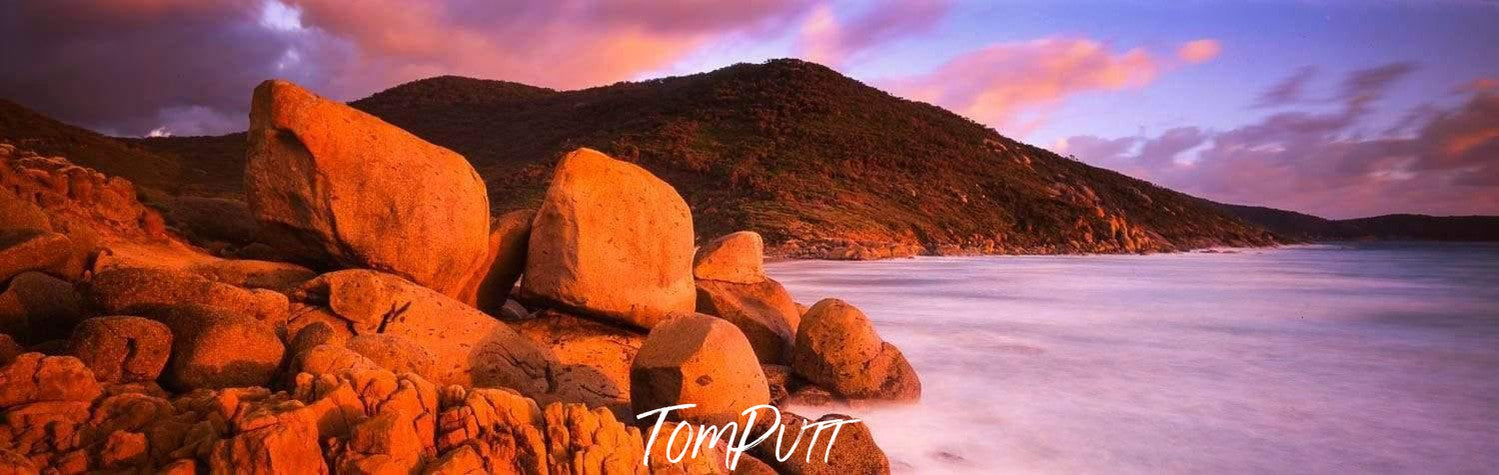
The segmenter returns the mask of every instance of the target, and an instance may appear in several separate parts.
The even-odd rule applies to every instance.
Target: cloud
[[[1070,95],[1090,91],[1110,91],[1145,86],[1156,77],[1160,69],[1156,60],[1140,48],[1115,53],[1104,43],[1082,38],[1047,38],[1033,41],[995,44],[957,57],[926,74],[887,81],[883,85],[907,97],[937,104],[997,128],[1025,126],[1016,122],[1020,114],[1036,108],[1054,105]]]
[[[1208,61],[1216,57],[1221,53],[1222,49],[1220,42],[1213,39],[1201,39],[1188,42],[1178,48],[1177,53],[1178,58],[1192,64],[1200,63]]]
[[[832,4],[822,4],[817,6],[801,27],[798,43],[799,57],[833,67],[839,66],[858,54],[874,47],[903,37],[930,30],[947,14],[950,8],[950,2],[945,0],[878,1],[850,19],[840,19]]]
[[[1380,136],[1364,137],[1358,132],[1374,114],[1374,105],[1387,94],[1389,88],[1416,68],[1410,63],[1392,63],[1347,73],[1327,101],[1335,101],[1341,107],[1329,112],[1288,111],[1272,114],[1255,123],[1223,131],[1205,131],[1192,128],[1173,129],[1154,137],[1103,138],[1087,136],[1067,138],[1069,153],[1073,144],[1103,143],[1123,140],[1138,144],[1127,153],[1086,154],[1073,152],[1079,159],[1121,171],[1178,190],[1229,203],[1266,205],[1338,218],[1405,212],[1440,214],[1499,214],[1499,94],[1476,90],[1462,102],[1444,107],[1425,105],[1415,107],[1406,116],[1413,124]],[[1283,90],[1284,81],[1267,91]]]
[[[518,81],[559,88],[587,87],[628,79],[640,72],[660,68],[718,39],[740,35],[766,35],[794,28],[813,6],[810,0],[758,0],[729,3],[628,0],[601,2],[562,0],[547,2],[467,0],[401,1],[279,0],[54,0],[18,3],[0,9],[0,54],[7,66],[0,69],[0,94],[64,120],[111,133],[138,135],[161,128],[176,133],[223,133],[244,127],[250,89],[261,80],[275,76],[295,80],[334,98],[352,99],[401,82],[441,74],[458,74]],[[194,117],[213,119],[196,126],[187,123]]]
[[[1304,99],[1307,85],[1316,78],[1318,71],[1315,67],[1305,66],[1261,93],[1254,104],[1258,107],[1276,107],[1294,104]]]

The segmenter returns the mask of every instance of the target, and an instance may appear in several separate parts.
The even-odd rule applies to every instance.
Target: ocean
[[[1499,472],[1499,244],[1353,243],[1199,253],[1117,256],[930,257],[868,262],[792,261],[770,263],[768,271],[807,306],[824,297],[842,298],[868,313],[882,337],[900,347],[921,376],[924,397],[918,405],[792,409],[808,417],[836,411],[866,420],[897,473],[1487,473]]]

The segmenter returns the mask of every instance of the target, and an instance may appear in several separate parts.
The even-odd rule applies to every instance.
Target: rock
[[[709,280],[745,284],[758,283],[766,279],[763,267],[764,244],[760,235],[752,231],[740,231],[723,236],[704,245],[696,254],[693,270],[694,277],[699,280]]]
[[[793,413],[783,412],[780,427],[774,428],[782,441],[789,446],[795,441],[795,446],[789,450],[777,449],[775,442],[778,436],[772,435],[766,442],[750,448],[750,454],[774,468],[776,472],[786,474],[890,474],[889,461],[883,451],[876,445],[868,428],[863,422],[848,423],[837,426],[838,432],[837,437],[832,437],[832,427],[823,428],[823,437],[812,438],[815,427],[806,427],[808,420]],[[760,434],[772,429],[773,420],[758,420],[753,433]],[[853,420],[849,415],[829,414],[819,418],[818,422],[837,420]],[[776,450],[782,450],[782,454],[777,455]]]
[[[523,297],[551,303],[561,307],[616,320],[650,329],[672,312],[691,312],[695,305],[695,291],[692,281],[693,226],[689,207],[670,185],[636,165],[616,160],[591,149],[578,149],[561,159],[532,225],[522,289]]]
[[[667,421],[662,424],[660,429],[654,433],[655,439],[648,445],[651,473],[668,474],[729,474],[722,445],[733,435],[719,434],[720,440],[705,440],[699,444],[701,428],[689,424],[680,428],[685,423]],[[654,427],[650,427],[643,436],[649,438]],[[670,462],[674,458],[679,460],[675,463]],[[742,457],[739,465],[744,465]]]
[[[733,418],[748,407],[771,402],[765,377],[749,343],[739,329],[722,319],[699,314],[688,314],[665,321],[652,330],[634,360],[631,371],[631,402],[636,413],[679,404],[697,404],[678,413],[684,420],[721,421],[723,417]]]
[[[257,86],[252,103],[245,185],[249,208],[259,222],[265,242],[275,248],[287,250],[318,265],[368,268],[399,275],[449,296],[456,296],[484,262],[488,253],[489,207],[484,181],[461,155],[424,141],[399,128],[336,101],[325,100],[287,81],[271,80]]]
[[[64,356],[48,356],[38,353],[26,353],[18,356],[12,361],[0,368],[0,410],[20,405],[44,402],[77,402],[88,403],[98,397],[102,389],[86,366],[76,358]]]
[[[415,373],[429,379],[433,378],[433,368],[436,364],[433,355],[424,348],[406,337],[391,333],[360,334],[352,337],[345,343],[346,347],[366,357],[379,366],[396,373]]]
[[[63,234],[33,229],[0,231],[0,282],[5,282],[22,273],[30,271],[39,271],[53,273],[58,273],[65,267],[73,253],[71,240]]]
[[[698,299],[697,306],[698,312],[720,317],[732,323],[743,331],[761,362],[782,364],[788,361],[800,321],[794,302],[789,294],[780,283],[768,278],[758,283],[744,284],[703,280],[697,282]]]
[[[488,468],[481,473],[558,473],[548,471],[547,429],[541,410],[534,401],[507,389],[478,388],[469,390],[455,386],[445,391],[442,399],[444,408],[438,419],[437,449],[449,453],[465,452],[440,458],[436,463],[441,468],[433,473],[451,473],[463,466],[479,463]],[[561,461],[571,461],[570,456]]]
[[[181,391],[202,388],[216,389],[229,387],[266,386],[271,382],[282,361],[285,348],[271,327],[252,318],[215,307],[188,304],[173,307],[157,318],[169,328],[173,336],[172,352],[164,377],[166,385]]]
[[[378,364],[355,351],[344,347],[327,344],[318,344],[294,354],[291,367],[293,371],[315,375],[329,374],[334,375],[384,369]]]
[[[236,425],[237,434],[213,443],[208,458],[208,473],[296,473],[329,474],[318,443],[318,426],[314,413],[298,403],[270,406],[263,406]]]
[[[8,364],[21,354],[26,353],[26,349],[15,341],[10,335],[4,334],[0,334],[0,365],[4,365]]]
[[[256,233],[257,227],[255,219],[245,202],[233,199],[191,196],[178,196],[165,201],[166,211],[164,217],[167,224],[189,238],[193,242],[200,245],[216,241],[242,245],[252,243]]]
[[[317,273],[305,267],[290,263],[255,260],[241,260],[223,259],[190,266],[190,271],[213,281],[251,289],[266,289],[280,292],[292,289],[316,277]]]
[[[87,319],[80,324],[73,331],[68,353],[78,358],[90,369],[99,381],[107,383],[153,382],[161,373],[171,355],[173,335],[166,325],[146,318],[123,316],[110,316]]]
[[[795,384],[793,370],[788,366],[776,364],[762,364],[762,371],[766,377],[771,399],[771,404],[781,406],[789,396],[791,391],[795,389],[797,385]]]
[[[0,187],[0,229],[7,230],[36,230],[49,232],[53,230],[47,215],[35,204],[18,196],[8,188]]]
[[[322,275],[292,293],[299,302],[323,306],[355,335],[389,333],[404,336],[432,353],[436,363],[433,369],[435,383],[487,387],[510,387],[530,396],[539,396],[548,392],[547,369],[551,364],[545,352],[501,322],[460,302],[396,276],[368,270],[343,270]]]
[[[84,287],[84,293],[92,308],[101,314],[157,316],[181,305],[200,305],[216,308],[222,312],[259,321],[274,327],[284,325],[288,318],[288,301],[286,295],[266,290],[252,290],[212,281],[188,272],[140,268],[113,268],[97,273]]]
[[[642,437],[638,429],[623,424],[616,420],[611,412],[603,408],[592,409],[580,404],[566,404],[552,403],[543,410],[549,464],[548,473],[630,473],[643,474],[647,472],[642,465],[644,446]]]
[[[865,315],[855,307],[837,299],[824,299],[813,306],[803,318],[797,334],[791,364],[796,373],[812,383],[851,399],[877,399],[899,401],[912,401],[920,399],[920,383],[915,371],[897,348],[882,341]]]
[[[458,299],[492,315],[497,315],[524,270],[532,219],[535,214],[535,210],[520,210],[507,213],[495,219],[489,238],[489,253],[485,263],[465,287]]]
[[[72,284],[47,274],[31,271],[14,276],[5,292],[0,293],[0,331],[18,337],[23,341],[32,342],[66,338],[74,326],[83,318],[82,299]]]
[[[612,410],[620,419],[633,420],[633,415],[630,411],[630,378],[631,364],[647,336],[630,328],[595,321],[548,309],[534,318],[516,322],[515,327],[518,332],[552,354],[556,361],[553,376],[556,400],[586,404],[591,407],[603,406]]]
[[[507,300],[504,304],[494,316],[504,321],[515,322],[525,320],[532,317],[532,313],[521,304],[514,300]]]

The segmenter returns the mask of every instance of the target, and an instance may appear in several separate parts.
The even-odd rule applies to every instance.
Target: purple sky
[[[290,78],[331,97],[351,100],[408,80],[444,74],[503,79],[566,89],[708,70],[738,62],[793,56],[820,62],[870,84],[909,98],[932,102],[996,128],[1001,133],[1189,193],[1227,202],[1275,206],[1338,218],[1398,212],[1499,215],[1499,2],[1485,0],[1182,2],[1117,1],[857,2],[802,0],[749,0],[734,2],[579,1],[400,0],[51,0],[0,4],[0,95],[70,122],[114,134],[215,134],[244,129],[250,88],[265,77]]]

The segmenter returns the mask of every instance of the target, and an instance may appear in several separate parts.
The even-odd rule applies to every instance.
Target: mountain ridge
[[[1069,159],[1006,137],[989,128],[933,105],[899,98],[815,64],[797,60],[774,60],[759,64],[740,64],[705,73],[562,91],[503,81],[444,76],[409,82],[349,103],[425,139],[464,154],[485,179],[495,212],[534,206],[545,189],[548,171],[562,153],[584,145],[641,165],[675,186],[692,206],[700,240],[743,229],[761,231],[775,254],[791,257],[870,258],[917,254],[1015,254],[1160,252],[1219,246],[1276,245],[1276,237],[1194,197]],[[238,198],[242,184],[244,133],[221,136],[119,139],[123,146],[177,164],[176,181],[162,184],[163,193]],[[130,169],[123,176],[147,185],[163,180],[140,180]]]

